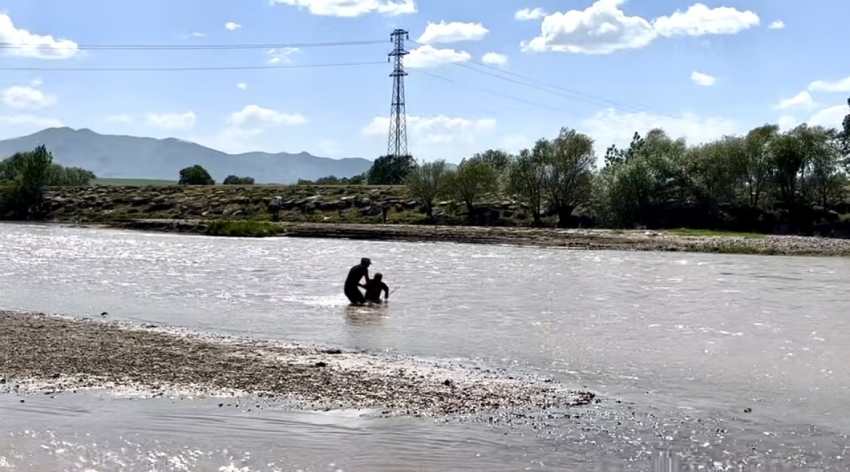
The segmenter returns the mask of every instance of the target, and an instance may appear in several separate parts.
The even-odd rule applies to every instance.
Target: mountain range
[[[194,143],[173,138],[161,139],[116,135],[103,135],[88,129],[73,129],[64,127],[46,129],[30,135],[0,141],[0,160],[19,152],[30,151],[40,145],[45,145],[54,157],[54,161],[64,166],[86,168],[102,178],[127,178],[177,180],[181,169],[197,164],[206,168],[218,183],[229,175],[253,177],[257,183],[293,183],[300,179],[312,180],[331,175],[341,178],[354,176],[368,170],[373,162],[363,158],[351,158],[335,159],[315,156],[305,152],[296,154],[253,152],[238,154],[229,154]]]

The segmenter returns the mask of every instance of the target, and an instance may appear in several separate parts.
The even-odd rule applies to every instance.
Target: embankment
[[[850,256],[850,240],[795,236],[683,236],[673,231],[570,229],[534,229],[523,226],[529,220],[523,206],[511,201],[482,203],[477,226],[462,225],[465,219],[454,215],[453,202],[439,202],[437,214],[440,225],[423,225],[424,216],[416,202],[409,199],[405,187],[327,186],[256,186],[106,186],[51,189],[47,196],[48,218],[54,222],[89,225],[98,224],[128,229],[204,233],[209,221],[225,219],[269,222],[268,203],[278,195],[284,200],[279,219],[284,231],[258,231],[264,234],[294,237],[314,237],[405,241],[432,241],[594,249],[708,252],[755,254],[835,256]],[[388,224],[382,224],[381,207],[388,207]]]

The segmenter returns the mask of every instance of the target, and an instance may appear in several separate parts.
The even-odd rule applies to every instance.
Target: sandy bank
[[[281,237],[300,237],[419,242],[444,242],[549,247],[594,250],[669,251],[744,254],[828,256],[850,256],[850,240],[814,237],[766,235],[761,237],[725,236],[682,236],[668,231],[581,229],[541,229],[505,227],[444,226],[317,223],[280,223],[285,230]],[[141,230],[192,233],[203,233],[205,220],[182,220],[140,219],[108,223],[108,227]]]
[[[355,408],[380,409],[386,415],[429,416],[451,414],[473,414],[502,409],[561,408],[588,404],[594,400],[593,393],[571,391],[555,383],[498,371],[437,364],[396,356],[386,356],[202,334],[178,330],[20,312],[0,311],[0,392],[55,393],[102,388],[136,396],[254,396],[294,403],[295,407],[311,409]]]

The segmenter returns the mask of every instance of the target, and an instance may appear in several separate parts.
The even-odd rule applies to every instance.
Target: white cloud
[[[275,48],[271,49],[266,53],[269,58],[268,63],[272,64],[289,63],[293,62],[290,56],[300,54],[300,49],[296,47],[286,47],[282,48]]]
[[[695,83],[701,86],[713,86],[716,82],[716,78],[710,75],[694,71],[691,75],[691,80]]]
[[[770,29],[783,29],[786,27],[785,26],[784,22],[780,20],[776,20],[771,23],[768,27]]]
[[[807,91],[804,91],[791,98],[780,100],[779,104],[775,106],[775,109],[783,110],[794,109],[810,109],[817,106],[811,94]]]
[[[410,51],[404,60],[406,67],[415,68],[431,68],[448,63],[457,63],[466,62],[471,59],[471,55],[464,51],[457,51],[453,49],[438,49],[428,45],[424,45]]]
[[[50,35],[38,35],[21,28],[16,27],[9,16],[5,14],[0,14],[0,44],[8,45],[0,50],[0,54],[47,59],[63,59],[72,57],[80,51],[77,43],[64,39],[57,39]]]
[[[462,158],[480,150],[482,146],[481,141],[493,136],[496,129],[496,120],[489,118],[472,119],[440,115],[427,117],[413,116],[408,115],[407,120],[410,152],[418,159],[423,159],[427,161],[444,158],[448,161],[458,161]],[[385,141],[389,128],[389,117],[376,117],[362,130],[362,134],[366,137]]]
[[[192,111],[180,114],[176,113],[167,113],[163,114],[149,113],[145,116],[145,120],[148,125],[170,130],[179,130],[192,128],[196,122],[196,116]]]
[[[205,35],[203,33],[199,32],[195,32],[191,33],[191,36],[196,37],[204,37]]]
[[[442,21],[439,23],[428,22],[425,30],[416,42],[424,44],[428,44],[447,43],[463,41],[475,41],[483,39],[490,31],[480,23],[472,23],[454,22],[448,23]]]
[[[850,113],[850,109],[846,104],[828,107],[818,111],[808,120],[808,124],[812,126],[823,126],[829,128],[841,128],[844,118]]]
[[[248,86],[246,83],[238,83],[236,87],[241,90],[247,90]]]
[[[0,122],[12,126],[24,126],[41,128],[58,127],[63,126],[63,123],[59,120],[55,118],[43,117],[30,114],[20,114],[18,115],[0,115]]]
[[[542,8],[536,8],[532,9],[526,8],[521,10],[520,10],[515,13],[515,19],[520,20],[535,20],[543,18],[546,14]]]
[[[270,0],[270,4],[281,4],[298,7],[300,9],[305,9],[314,15],[321,16],[352,17],[357,17],[371,13],[377,13],[389,16],[417,13],[417,9],[414,0]]]
[[[234,31],[241,28],[241,25],[237,23],[233,22],[227,22],[225,25],[225,29],[229,30],[230,31]]]
[[[780,131],[786,131],[791,129],[795,127],[799,124],[797,120],[794,116],[784,115],[779,118],[777,123],[780,127]]]
[[[46,94],[37,88],[35,88],[41,85],[40,79],[32,82],[32,86],[12,86],[0,92],[0,103],[10,108],[22,110],[36,110],[53,105],[58,101],[55,96]]]
[[[698,36],[713,34],[734,34],[758,24],[760,20],[756,14],[750,11],[740,11],[730,7],[709,8],[702,4],[697,3],[684,12],[678,10],[671,15],[659,17],[652,21],[638,16],[628,16],[619,8],[627,0],[598,0],[585,10],[572,10],[565,13],[557,12],[544,17],[541,26],[541,34],[529,41],[520,42],[522,50],[536,52],[548,51],[590,54],[607,54],[622,50],[643,48],[659,37]]]
[[[627,16],[617,7],[625,0],[599,0],[584,10],[572,10],[565,13],[556,12],[545,17],[542,22],[540,35],[528,42],[521,43],[522,51],[547,51],[595,54],[607,54],[618,50],[644,47],[657,37],[651,24],[643,18],[636,16]]]
[[[734,34],[759,25],[761,19],[753,11],[742,11],[729,7],[710,8],[701,3],[697,3],[688,8],[685,12],[678,10],[670,16],[660,17],[653,21],[653,26],[659,35],[666,37]]]
[[[133,117],[129,115],[125,114],[120,114],[116,115],[109,115],[105,117],[105,121],[113,123],[129,123],[133,122]]]
[[[481,59],[483,63],[488,64],[502,66],[506,65],[508,60],[507,56],[505,55],[493,52],[489,52],[484,54]]]
[[[813,82],[808,86],[808,90],[813,92],[818,91],[828,93],[845,93],[850,92],[850,77],[849,77],[835,81],[830,81],[818,80]]]
[[[597,154],[604,155],[605,149],[612,144],[627,148],[635,131],[643,135],[653,128],[663,128],[670,137],[674,138],[685,137],[690,144],[697,144],[707,142],[729,134],[735,134],[741,132],[737,123],[728,119],[716,117],[702,118],[690,113],[685,114],[680,117],[666,116],[643,112],[630,113],[609,109],[599,112],[587,119],[583,120],[581,130],[594,138]]]
[[[224,131],[225,136],[243,139],[256,136],[263,133],[268,130],[281,127],[306,124],[307,120],[302,114],[290,114],[277,111],[270,109],[266,109],[256,105],[248,105],[241,110],[231,114],[227,122],[229,127]]]

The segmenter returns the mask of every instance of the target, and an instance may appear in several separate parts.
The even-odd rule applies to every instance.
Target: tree
[[[502,172],[506,170],[510,164],[511,160],[511,155],[503,150],[491,149],[481,153],[477,153],[473,155],[472,159],[489,163],[497,172]]]
[[[76,167],[64,167],[54,162],[50,167],[48,174],[48,186],[86,186],[90,185],[92,180],[96,178],[95,174],[88,170]]]
[[[43,205],[45,192],[53,162],[52,154],[43,145],[36,147],[32,152],[17,153],[10,158],[4,161],[2,178],[10,182],[3,191],[4,195],[0,195],[4,212],[10,212],[16,218],[26,218],[32,216],[39,218],[43,215]]]
[[[841,152],[843,156],[843,165],[850,170],[850,113],[844,117],[842,125],[842,130],[839,136],[841,147]],[[849,108],[850,106],[850,97],[847,101]]]
[[[408,155],[404,156],[385,155],[376,159],[368,172],[367,180],[369,185],[399,185],[404,184],[409,173],[415,166],[415,162],[412,156]]]
[[[490,161],[477,154],[471,158],[462,160],[456,171],[450,174],[449,190],[453,197],[466,205],[470,218],[474,212],[474,202],[484,195],[498,190],[499,173]]]
[[[438,197],[447,194],[447,185],[451,177],[444,160],[438,160],[433,162],[425,163],[412,169],[407,176],[406,183],[409,195],[418,202],[425,208],[428,219],[433,219],[433,214],[434,200]]]
[[[507,185],[507,190],[528,206],[532,214],[534,226],[542,226],[542,211],[546,174],[545,164],[538,154],[524,148],[508,168]],[[541,138],[534,147],[547,145],[546,140]]]
[[[182,169],[179,173],[179,178],[178,185],[215,185],[215,181],[205,168],[199,165],[195,165]]]
[[[229,175],[223,180],[223,185],[255,185],[255,180],[251,177],[240,177],[233,175]]]
[[[779,135],[779,125],[765,125],[751,130],[745,137],[746,155],[743,165],[743,170],[747,194],[749,198],[749,204],[754,207],[758,207],[762,202],[762,197],[772,178],[773,169],[771,151],[773,142]]]
[[[558,226],[563,228],[568,227],[574,209],[579,205],[587,201],[591,191],[591,182],[596,159],[593,140],[589,136],[579,133],[572,129],[562,128],[558,136],[552,141],[539,141],[534,150],[544,165],[544,173],[543,186],[546,198],[550,206],[558,215]]]

